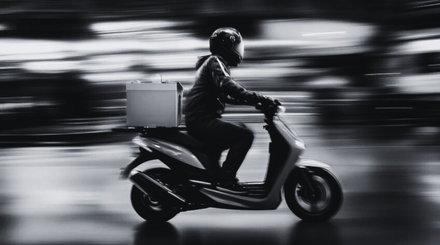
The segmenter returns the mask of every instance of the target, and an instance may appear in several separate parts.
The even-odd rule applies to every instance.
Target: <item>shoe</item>
[[[221,191],[226,192],[233,194],[244,194],[248,193],[248,190],[243,187],[240,183],[235,180],[234,181],[224,182],[220,182],[216,187],[216,189]]]

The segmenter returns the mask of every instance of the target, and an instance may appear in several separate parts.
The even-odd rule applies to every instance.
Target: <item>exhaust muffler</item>
[[[147,195],[151,195],[151,191],[154,191],[160,193],[169,201],[174,202],[182,206],[182,204],[186,204],[186,200],[182,197],[166,186],[165,186],[153,178],[149,176],[141,171],[135,169],[131,173],[129,177],[130,181],[140,190]]]

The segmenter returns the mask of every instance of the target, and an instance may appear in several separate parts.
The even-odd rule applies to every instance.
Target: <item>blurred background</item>
[[[7,139],[16,134],[58,133],[64,131],[104,130],[125,122],[125,84],[136,79],[148,80],[158,73],[166,80],[181,82],[187,90],[193,83],[197,56],[207,54],[209,35],[220,26],[232,26],[242,31],[246,46],[245,62],[239,67],[233,69],[233,76],[247,87],[277,97],[288,106],[288,111],[294,113],[307,113],[314,122],[325,125],[364,125],[382,127],[403,128],[407,132],[427,132],[435,135],[438,131],[439,110],[440,41],[437,15],[440,10],[440,1],[391,0],[355,1],[288,0],[266,1],[171,1],[110,1],[90,0],[64,1],[42,0],[35,1],[5,0],[0,3],[0,70],[0,130]],[[233,113],[238,110],[232,109],[227,113]]]
[[[331,244],[438,244],[440,231],[440,157],[438,149],[440,139],[440,0],[225,0],[221,1],[207,0],[75,0],[0,0],[0,244],[54,244]],[[278,210],[241,212],[211,209],[181,214],[163,226],[156,227],[140,219],[129,205],[129,181],[118,181],[119,168],[132,159],[132,153],[138,150],[129,141],[136,134],[111,130],[125,126],[126,114],[126,83],[136,80],[151,80],[159,73],[164,80],[181,83],[187,91],[194,83],[196,57],[208,54],[208,40],[213,30],[225,26],[235,27],[243,34],[245,45],[245,61],[232,71],[232,76],[248,88],[279,99],[287,108],[286,119],[306,141],[308,149],[304,156],[329,163],[341,182],[345,197],[342,209],[330,222],[317,224],[300,222],[283,203]],[[246,122],[256,133],[254,145],[239,172],[240,180],[262,180],[266,170],[268,136],[262,128],[263,118],[254,108],[246,106],[227,106],[226,119]]]

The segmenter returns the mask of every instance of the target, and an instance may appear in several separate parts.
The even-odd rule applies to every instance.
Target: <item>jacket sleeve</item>
[[[231,77],[229,73],[229,69],[215,56],[210,63],[212,71],[213,79],[216,84],[221,90],[225,94],[235,100],[242,103],[249,103],[254,105],[262,101],[265,97],[259,93],[245,89],[242,85],[238,83]]]

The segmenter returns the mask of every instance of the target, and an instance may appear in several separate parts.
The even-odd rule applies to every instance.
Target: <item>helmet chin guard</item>
[[[230,66],[236,66],[242,62],[244,55],[244,45],[242,37],[240,33],[236,29],[229,27],[224,27],[220,28],[213,32],[210,39],[210,50],[212,54],[220,55],[224,59],[227,61]]]

